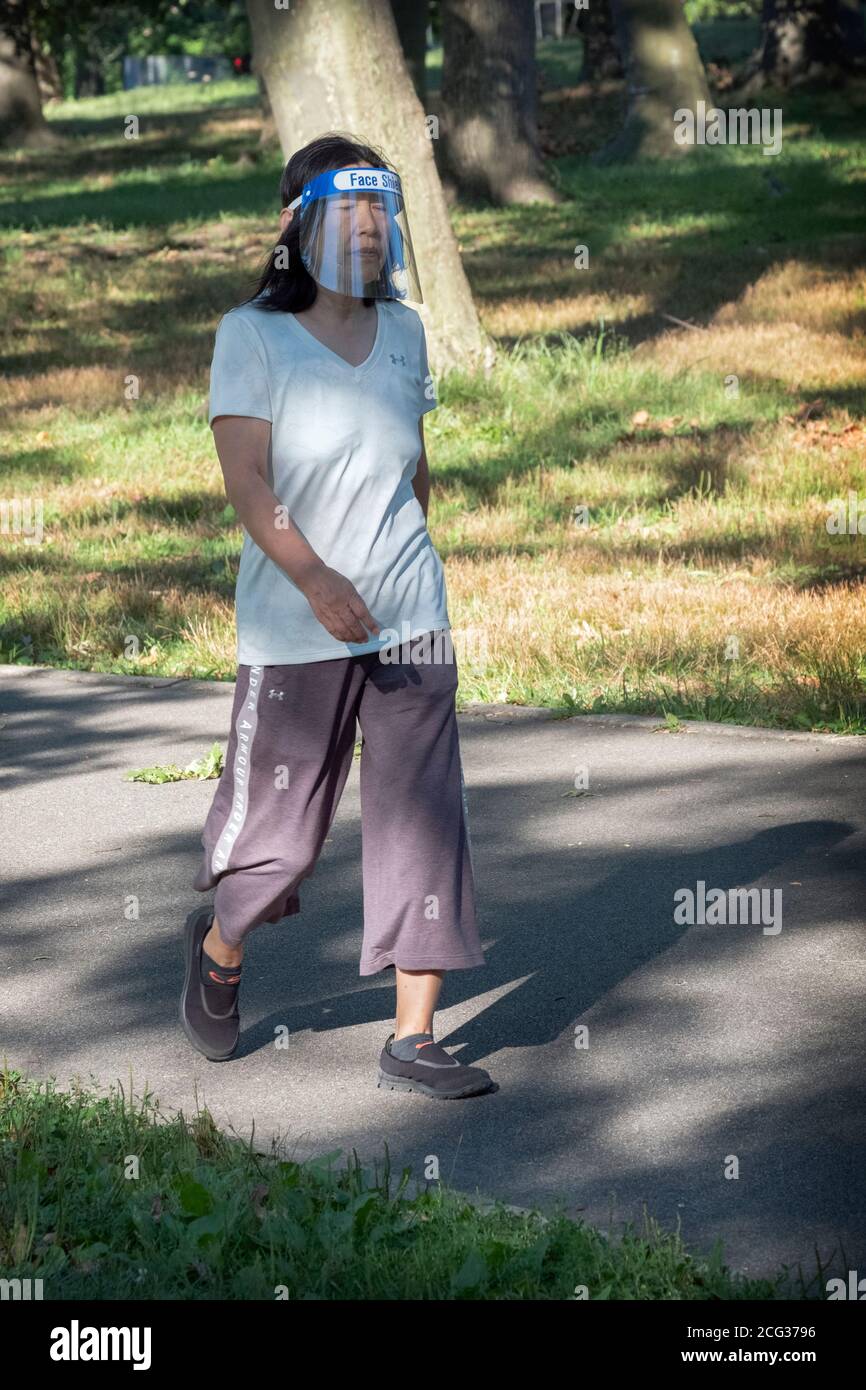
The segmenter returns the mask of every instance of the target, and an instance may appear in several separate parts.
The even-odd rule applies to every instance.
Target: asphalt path
[[[835,1270],[866,1269],[866,938],[864,927],[866,741],[693,723],[679,733],[627,716],[556,718],[546,711],[480,705],[459,716],[485,966],[447,974],[436,1019],[436,1038],[463,1061],[485,1066],[498,1084],[489,1094],[448,1102],[376,1089],[378,1055],[393,1024],[393,972],[359,977],[362,918],[360,813],[357,762],[315,874],[301,886],[302,915],[258,929],[249,937],[241,996],[242,1038],[235,1059],[214,1065],[192,1050],[178,1023],[183,921],[203,898],[191,888],[214,780],[150,786],[123,780],[129,768],[188,761],[227,740],[233,685],[0,666],[0,778],[3,848],[0,905],[0,1053],[28,1075],[151,1088],[165,1111],[207,1105],[219,1125],[301,1159],[338,1149],[381,1167],[386,1148],[395,1173],[408,1164],[421,1181],[433,1157],[443,1180],[464,1191],[552,1212],[557,1206],[613,1234],[648,1213],[702,1252],[721,1237],[726,1264],[751,1275],[816,1265],[815,1252]],[[721,888],[727,909],[737,888],[765,889],[760,920],[677,922],[676,893]]]

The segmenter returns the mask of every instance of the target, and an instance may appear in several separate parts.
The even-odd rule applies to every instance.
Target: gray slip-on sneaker
[[[463,1065],[428,1034],[413,1035],[399,1041],[413,1044],[415,1053],[411,1061],[401,1060],[391,1052],[392,1033],[388,1038],[381,1054],[377,1084],[379,1088],[404,1091],[416,1091],[435,1098],[461,1098],[482,1093],[492,1088],[494,1084],[489,1074],[481,1068]]]
[[[201,976],[202,944],[213,922],[213,908],[205,907],[194,910],[187,919],[185,929],[185,977],[180,1006],[180,1017],[185,1033],[194,1047],[211,1061],[229,1060],[236,1049],[240,1031],[238,1000],[240,983],[206,985]]]

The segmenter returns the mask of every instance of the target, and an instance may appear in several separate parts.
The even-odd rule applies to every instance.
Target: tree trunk
[[[426,111],[427,101],[426,70],[427,29],[429,17],[429,5],[427,0],[390,0],[403,54],[419,100]]]
[[[493,348],[480,325],[437,172],[425,117],[405,65],[391,8],[377,0],[330,0],[326,7],[317,0],[292,0],[290,10],[276,9],[272,0],[247,0],[256,68],[265,81],[284,158],[319,135],[338,129],[379,147],[401,175],[425,304],[418,308],[427,329],[431,370],[435,375],[453,366],[469,366],[492,361]]]
[[[576,10],[576,27],[583,43],[583,60],[579,80],[592,82],[612,78],[620,78],[624,76],[623,64],[609,0],[597,0],[585,9]]]
[[[63,100],[63,84],[54,54],[46,51],[34,35],[30,35],[34,70],[42,104]]]
[[[73,84],[75,100],[104,94],[105,89],[104,76],[99,59],[92,51],[85,38],[77,34],[73,43],[74,61],[74,73]]]
[[[453,182],[459,195],[501,204],[561,201],[545,174],[538,146],[536,114],[537,90],[533,0],[441,0],[443,50],[440,159],[444,178]]]
[[[33,60],[32,40],[26,0],[4,0],[0,34],[0,147],[31,146],[45,146],[55,143],[55,138],[44,119]]]
[[[812,77],[839,77],[862,66],[866,55],[866,41],[862,9],[853,0],[784,0],[762,0],[762,42],[755,61],[761,83],[782,89]]]
[[[676,143],[674,113],[683,107],[694,110],[699,100],[712,104],[703,66],[694,37],[684,15],[682,0],[611,0],[619,45],[626,67],[627,107],[623,130],[593,158],[596,163],[622,162],[642,157],[672,157],[688,150],[689,146]]]
[[[256,73],[260,101],[262,122],[259,140],[260,147],[269,147],[278,139],[274,118],[266,85],[261,73]]]

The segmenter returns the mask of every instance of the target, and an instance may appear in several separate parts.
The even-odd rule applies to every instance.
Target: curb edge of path
[[[470,702],[458,709],[458,717],[499,722],[554,722],[627,729],[636,732],[658,732],[676,736],[691,734],[814,743],[843,747],[866,746],[866,735],[822,733],[696,720],[681,720],[678,729],[669,730],[659,716],[622,713],[600,714],[569,714],[560,709],[499,703]],[[219,687],[233,688],[235,682],[192,678],[125,675],[50,666],[0,663],[0,681],[16,676],[35,677],[48,673],[70,684],[89,684],[106,683],[142,689],[175,689],[181,686],[208,692]]]
[[[527,1207],[513,1204],[476,1188],[473,1192],[449,1185],[448,1189],[451,1194],[474,1208],[483,1216],[500,1208],[509,1213],[526,1217],[534,1217],[542,1228],[550,1224],[553,1217],[545,1213],[541,1206]],[[637,1227],[634,1220],[623,1217],[606,1225],[598,1224],[568,1210],[563,1210],[562,1215],[571,1222],[582,1225],[616,1247],[628,1226]],[[735,1264],[724,1254],[723,1263],[729,1275],[749,1279],[764,1279],[781,1278],[784,1286],[786,1276],[782,1262],[773,1266],[765,1265],[757,1271],[741,1264]],[[709,1260],[709,1251],[702,1252],[691,1243],[686,1243],[687,1253],[691,1259],[702,1263]],[[792,1297],[790,1281],[792,1266],[788,1266],[788,1292],[782,1291],[782,1297]],[[670,1228],[657,1221],[663,1236],[674,1235]],[[549,1200],[551,1209],[556,1203],[557,1197],[551,1196]],[[643,1215],[648,1214],[645,1206]]]

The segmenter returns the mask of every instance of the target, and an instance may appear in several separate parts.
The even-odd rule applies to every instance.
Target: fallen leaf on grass
[[[824,398],[820,398],[808,403],[802,403],[799,407],[793,414],[784,416],[784,420],[794,424],[807,421],[814,415],[822,413],[825,403]]]

